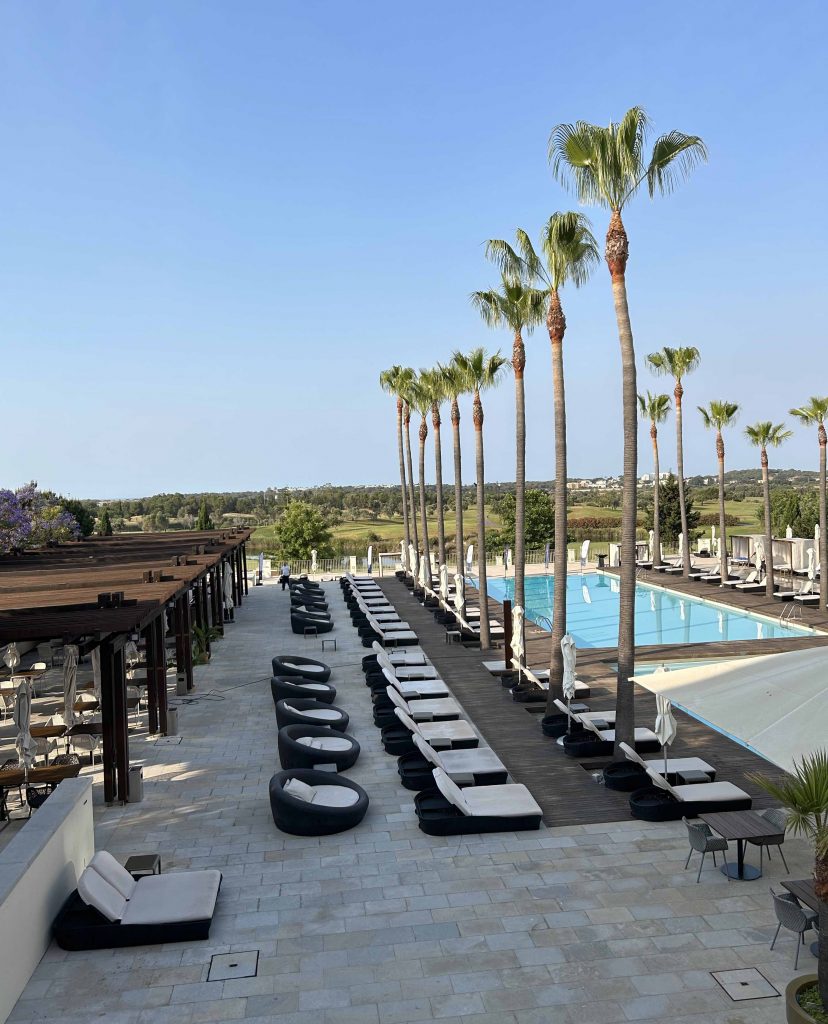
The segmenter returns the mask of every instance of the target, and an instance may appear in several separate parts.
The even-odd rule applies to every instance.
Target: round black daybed
[[[368,810],[369,800],[364,790],[354,782],[337,774],[309,769],[295,769],[276,773],[270,780],[269,797],[274,822],[280,830],[294,835],[315,836],[339,833],[352,828],[360,823]],[[290,791],[293,781],[300,783],[295,792]]]
[[[291,678],[273,677],[270,682],[272,695],[275,703],[284,699],[291,700],[295,698],[315,700],[327,704],[332,704],[336,696],[336,689],[332,684],[311,681],[295,677]]]
[[[312,616],[304,612],[298,613],[292,611],[290,618],[292,631],[296,634],[300,635],[304,634],[306,628],[315,628],[318,634],[326,633],[332,631],[334,627],[333,621],[328,617]]]
[[[288,677],[297,676],[316,682],[327,682],[331,674],[330,667],[319,661],[302,656],[291,654],[287,654],[272,658],[272,676]]]
[[[295,724],[280,728],[278,735],[278,753],[282,769],[303,769],[314,768],[319,764],[335,764],[338,772],[347,770],[355,764],[360,754],[360,744],[351,736],[326,727],[301,724]]]
[[[345,732],[349,722],[349,715],[339,708],[313,699],[292,698],[287,700],[282,698],[276,702],[275,710],[278,727],[295,724],[327,726],[339,732]]]

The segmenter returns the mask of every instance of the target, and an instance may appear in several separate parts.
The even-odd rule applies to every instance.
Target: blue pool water
[[[801,637],[811,630],[780,624],[774,620],[724,608],[704,600],[685,596],[638,583],[636,587],[635,645],[683,644],[731,640],[757,640],[782,637]],[[598,572],[568,576],[567,582],[567,627],[579,647],[613,647],[617,645],[619,609],[619,582],[616,577]],[[525,577],[526,617],[537,621],[540,616],[551,620],[553,605],[553,577],[549,575]],[[497,578],[488,580],[489,595],[496,600],[513,599],[514,580]]]

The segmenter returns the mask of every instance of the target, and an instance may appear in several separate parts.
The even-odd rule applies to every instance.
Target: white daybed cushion
[[[350,741],[344,738],[336,737],[318,737],[304,736],[298,738],[297,742],[315,749],[334,751],[343,751],[348,750],[352,747]]]
[[[397,688],[403,695],[406,699],[417,698],[426,696],[435,697],[448,694],[448,690],[444,682],[439,679],[428,680],[398,681]]]
[[[121,923],[125,925],[134,924],[160,924],[209,919],[213,915],[221,881],[221,873],[217,870],[174,872],[143,877],[138,882],[134,895],[127,905]]]
[[[329,785],[321,785],[313,787],[315,794],[313,802],[314,806],[347,807],[357,803],[359,796],[357,792],[345,786]]]
[[[122,919],[127,905],[127,901],[116,888],[100,875],[95,868],[87,865],[78,880],[77,889],[79,894],[84,903],[96,909],[111,922],[116,922]]]
[[[474,786],[462,791],[473,815],[503,817],[516,817],[528,815],[542,815],[542,810],[524,785],[520,784],[505,784],[490,786]]]
[[[728,801],[750,797],[747,793],[730,782],[724,781],[702,784],[696,784],[682,785],[673,787],[673,791],[681,801]]]
[[[104,850],[97,852],[90,861],[90,867],[94,868],[107,882],[115,888],[124,899],[130,899],[136,887],[136,881],[131,874],[108,852]]]
[[[294,668],[304,673],[320,673],[326,671],[326,667],[321,665],[309,665],[296,663],[282,658],[282,663],[287,666]]]
[[[312,803],[315,797],[315,788],[295,778],[290,778],[283,786],[284,791],[288,793],[294,798],[305,802]]]
[[[298,715],[324,720],[333,721],[338,720],[340,717],[340,713],[332,709],[325,708],[319,709],[299,709],[285,702],[284,708]]]
[[[615,729],[609,729],[599,730],[592,721],[587,720],[583,723],[587,729],[593,732],[603,741],[610,742],[614,742],[615,738]],[[658,741],[658,738],[654,732],[647,728],[635,728],[634,733],[634,742]]]
[[[697,757],[675,758],[667,758],[667,773],[674,773],[682,771],[695,770],[710,772],[715,772],[714,768],[702,759]],[[622,742],[620,747],[628,760],[638,764],[650,773],[662,774],[664,770],[664,762],[663,757],[657,757],[645,760],[630,746]]]
[[[437,747],[450,745],[453,740],[468,740],[477,739],[477,735],[469,723],[463,720],[452,720],[441,722],[422,722],[418,727],[420,735],[433,746]]]

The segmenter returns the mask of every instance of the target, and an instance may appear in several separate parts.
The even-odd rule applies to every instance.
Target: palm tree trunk
[[[483,428],[484,415],[479,390],[474,392],[473,415],[475,434],[477,496],[478,582],[479,586],[480,620],[480,640],[481,650],[489,649],[491,643],[489,622],[486,559],[485,520],[485,492],[484,469]]]
[[[675,405],[677,449],[677,471],[679,495],[680,515],[682,534],[682,549],[680,553],[682,561],[682,572],[685,577],[689,576],[690,569],[689,556],[689,544],[683,459],[683,436],[682,403],[683,389],[680,379],[676,381],[674,393]]]
[[[815,892],[819,900],[818,961],[818,989],[824,1007],[828,1007],[828,857],[818,855],[815,859],[814,875]]]
[[[720,586],[723,587],[728,577],[728,565],[727,546],[725,500],[725,451],[723,439],[720,431],[717,431],[716,444],[718,467],[719,517],[720,523],[720,571],[721,579]]]
[[[525,348],[520,332],[515,332],[512,362],[515,380],[516,444],[515,522],[514,579],[514,604],[525,609],[525,593],[524,589],[525,567],[525,459],[526,437],[524,376],[525,360]]]
[[[415,549],[419,550],[416,506],[415,502],[413,470],[410,439],[410,407],[406,404],[404,408],[404,421],[405,429],[404,436],[409,504],[409,525],[411,536]]]
[[[653,542],[652,563],[654,567],[661,564],[660,513],[660,466],[657,431],[656,423],[651,424],[651,435],[653,448],[654,474],[653,519]]]
[[[462,469],[460,431],[460,419],[459,404],[456,396],[452,399],[451,416],[453,435],[455,507],[456,543],[456,552],[457,574],[463,574],[464,552],[463,500],[462,487]]]
[[[402,512],[404,531],[405,555],[408,560],[410,537],[407,497],[402,421],[403,417],[403,406],[402,399],[397,397],[397,432],[399,465],[401,489]]]
[[[438,539],[438,557],[440,567],[446,563],[444,514],[443,501],[442,465],[441,436],[441,421],[439,409],[436,403],[432,407],[432,422],[434,430],[434,441],[436,488],[437,523]]]
[[[634,744],[635,713],[633,684],[630,679],[634,672],[635,649],[636,539],[637,511],[637,387],[634,343],[626,294],[625,272],[628,255],[628,239],[618,210],[613,210],[606,238],[606,260],[611,273],[614,304],[620,344],[622,367],[623,427],[623,467],[618,662],[614,756],[621,758],[620,743]]]
[[[820,423],[818,431],[818,438],[820,447],[819,456],[819,512],[820,532],[819,551],[818,555],[820,562],[820,604],[828,609],[828,523],[826,519],[826,449],[828,445],[828,439],[824,425]]]
[[[426,496],[425,483],[425,443],[427,435],[427,427],[425,415],[423,416],[419,430],[419,458],[418,462],[419,476],[419,498],[421,521],[423,556],[426,560],[426,577],[430,587],[431,583],[431,563],[427,524]]]
[[[771,510],[770,501],[768,459],[766,448],[761,447],[761,461],[765,527],[765,541],[767,556],[766,562],[768,569],[766,591],[768,597],[772,598],[774,590],[773,565]]]
[[[567,491],[567,441],[564,369],[562,348],[566,322],[558,295],[553,291],[550,296],[547,324],[551,347],[554,420],[555,432],[555,524],[553,578],[553,608],[549,687],[546,714],[555,712],[554,700],[562,698],[563,659],[561,641],[567,630]]]

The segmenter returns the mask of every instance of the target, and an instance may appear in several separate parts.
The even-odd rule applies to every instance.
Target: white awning
[[[635,682],[651,692],[664,694],[678,707],[746,745],[760,755],[790,772],[795,761],[828,745],[828,648],[814,648],[787,653],[715,662],[708,665],[632,677]]]

